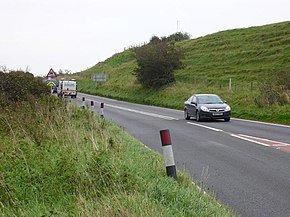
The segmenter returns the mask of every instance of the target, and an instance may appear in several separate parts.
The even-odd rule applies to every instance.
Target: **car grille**
[[[208,110],[211,112],[225,112],[225,109],[220,108],[216,109],[214,108],[213,110],[212,108]]]

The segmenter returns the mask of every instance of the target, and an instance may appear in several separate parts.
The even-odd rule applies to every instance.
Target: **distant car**
[[[192,117],[193,117],[198,121],[200,121],[204,119],[223,119],[227,122],[230,121],[231,115],[231,110],[230,106],[217,95],[215,94],[193,94],[188,100],[184,102],[184,116],[186,120],[188,120]]]

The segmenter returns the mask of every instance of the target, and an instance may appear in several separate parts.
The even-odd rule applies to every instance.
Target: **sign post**
[[[56,88],[58,84],[58,81],[54,78],[57,78],[57,75],[52,68],[51,68],[48,73],[46,77],[47,77],[47,86],[50,86],[51,90],[51,94],[54,92],[53,89],[57,90],[54,88]]]
[[[103,73],[96,73],[98,74],[93,74],[92,77],[92,81],[97,82],[106,82],[107,80],[107,75]]]
[[[48,80],[56,78],[57,76],[56,72],[53,72],[55,71],[51,68],[48,73],[47,76],[47,78]]]

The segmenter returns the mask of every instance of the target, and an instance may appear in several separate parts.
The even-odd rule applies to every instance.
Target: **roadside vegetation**
[[[175,83],[175,79],[174,70],[182,68],[182,64],[181,60],[182,56],[182,52],[174,46],[174,43],[169,43],[163,40],[156,36],[154,36],[147,45],[140,47],[134,49],[135,54],[138,66],[134,71],[134,75],[136,75],[137,80],[144,88],[159,89],[170,84]]]
[[[217,33],[194,39],[181,41],[174,44],[184,52],[184,57],[182,61],[184,67],[175,71],[175,82],[158,90],[143,87],[134,75],[134,71],[138,66],[136,59],[135,48],[119,53],[87,70],[73,75],[79,82],[79,90],[83,92],[139,103],[182,109],[184,101],[193,93],[217,93],[231,105],[234,117],[279,123],[290,124],[290,92],[289,88],[290,72],[290,21],[263,26],[230,30]],[[90,76],[97,73],[105,73],[110,78],[104,83],[93,83]]]
[[[158,154],[150,150],[129,135],[119,127],[103,119],[91,112],[70,104],[65,100],[49,95],[49,91],[45,85],[29,73],[15,72],[11,73],[0,73],[1,102],[0,109],[0,216],[151,216],[236,216],[233,212],[218,203],[214,198],[205,194],[192,183],[190,178],[182,171],[178,170],[178,177],[177,182],[166,176],[165,167],[162,157]],[[17,83],[26,80],[25,89]],[[24,97],[18,96],[19,92]]]

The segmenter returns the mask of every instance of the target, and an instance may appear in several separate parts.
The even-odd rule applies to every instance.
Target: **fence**
[[[233,79],[205,79],[195,78],[192,83],[196,86],[200,87],[202,86],[207,88],[211,88],[225,90],[225,89],[234,91],[235,90],[254,91],[255,91],[259,90],[259,86],[260,86],[259,82],[255,81],[250,82],[242,81],[237,81]],[[189,82],[187,81],[186,81],[187,83]]]
[[[135,44],[137,45],[132,45],[125,47],[124,46],[124,51],[127,50],[138,48],[143,46],[149,43],[147,42],[142,42],[144,43]]]

